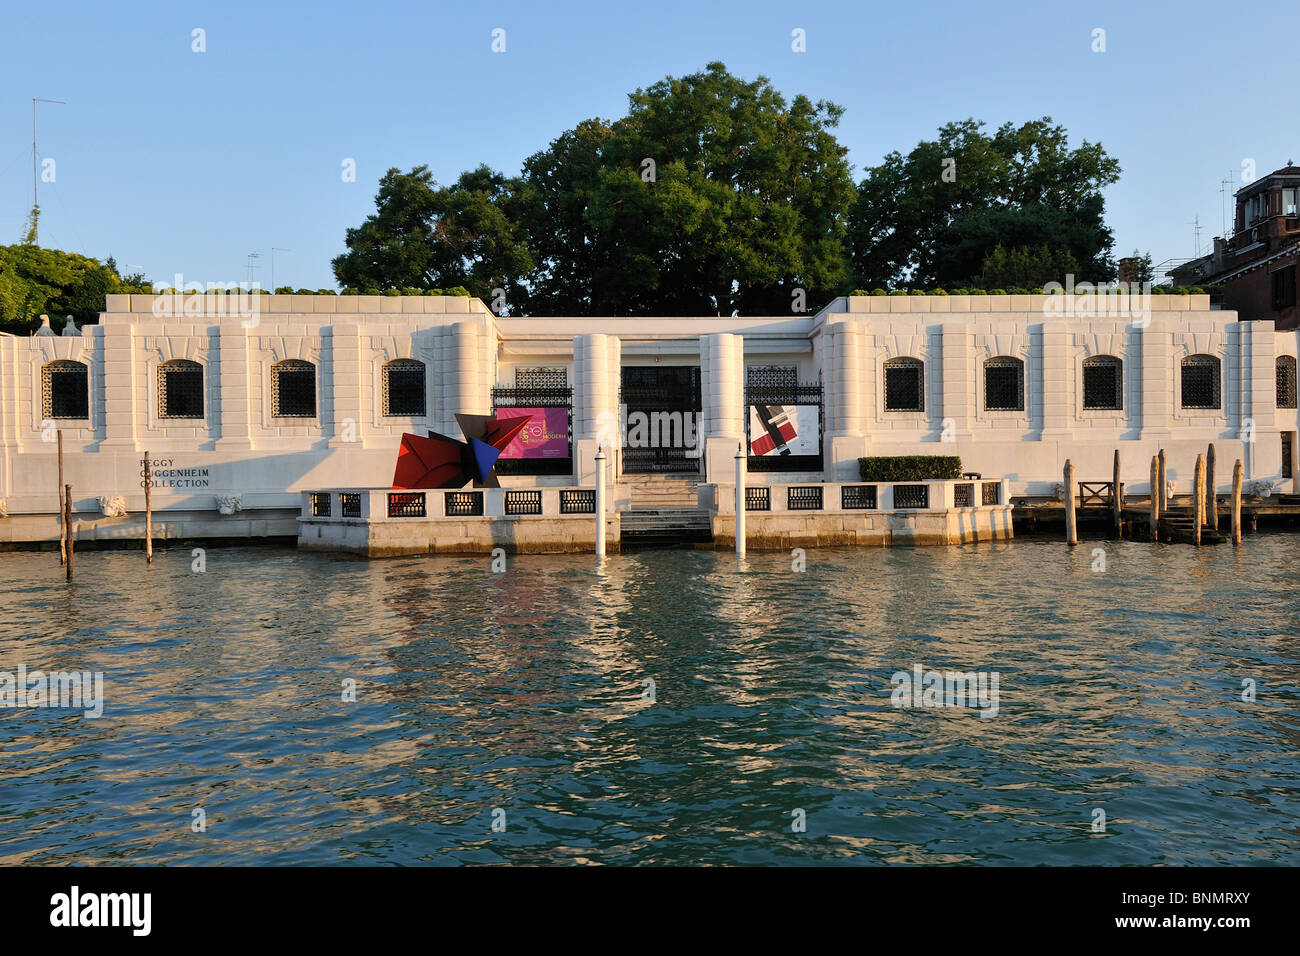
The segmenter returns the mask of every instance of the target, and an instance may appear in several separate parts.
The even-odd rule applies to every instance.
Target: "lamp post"
[[[735,459],[735,548],[737,556],[743,557],[746,552],[746,531],[745,527],[746,511],[746,495],[745,490],[746,468],[746,460],[743,454],[742,448],[739,444]]]
[[[601,446],[599,446],[595,458],[595,502],[596,524],[595,551],[598,559],[603,559],[606,553],[605,500],[605,465],[606,457]]]

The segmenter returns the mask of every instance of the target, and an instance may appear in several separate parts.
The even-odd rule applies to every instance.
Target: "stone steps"
[[[631,509],[637,511],[675,508],[680,509],[695,509],[697,505],[697,495],[696,490],[701,481],[697,476],[674,476],[650,475],[623,479],[630,487]]]
[[[623,545],[667,545],[684,543],[707,542],[713,541],[711,515],[707,511],[683,508],[663,508],[659,509],[623,511],[620,516],[620,535]]]

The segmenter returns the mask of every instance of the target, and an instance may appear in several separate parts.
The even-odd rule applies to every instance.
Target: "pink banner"
[[[514,440],[503,451],[501,459],[567,458],[569,454],[568,430],[569,424],[569,409],[560,407],[532,408],[512,407],[496,409],[496,416],[502,420],[527,416],[531,416],[531,420]]]

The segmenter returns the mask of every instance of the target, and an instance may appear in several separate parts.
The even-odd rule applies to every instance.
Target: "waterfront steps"
[[[652,475],[625,475],[621,482],[627,485],[631,493],[631,509],[635,511],[652,511],[668,509],[697,509],[697,491],[702,479],[697,475],[656,474]]]
[[[712,515],[707,511],[690,508],[662,508],[651,510],[631,510],[622,512],[620,516],[621,534],[624,545],[663,546],[685,543],[707,543],[712,541]]]

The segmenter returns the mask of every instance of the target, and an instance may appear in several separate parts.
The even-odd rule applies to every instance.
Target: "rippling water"
[[[103,670],[107,702],[100,720],[57,709],[0,710],[0,863],[735,863],[1300,864],[1300,595],[1300,537],[1258,535],[1239,549],[1100,542],[1069,552],[1057,542],[1031,541],[948,549],[809,551],[806,572],[792,572],[790,555],[670,551],[612,556],[598,572],[588,556],[523,556],[494,576],[485,557],[363,561],[287,551],[208,550],[206,573],[192,573],[189,550],[161,551],[151,572],[138,553],[81,553],[71,587],[51,554],[0,554],[0,669]],[[1000,673],[1000,713],[989,720],[970,710],[895,709],[889,676],[914,665]],[[206,812],[207,832],[191,832],[193,809]],[[1106,548],[1107,571],[1093,572],[1095,546]],[[357,702],[342,702],[344,680],[356,680]],[[1244,678],[1256,681],[1257,701],[1241,700]],[[806,812],[806,833],[791,832],[796,807]],[[1108,817],[1104,834],[1091,830],[1096,807]],[[505,832],[493,832],[494,808],[505,810]]]

